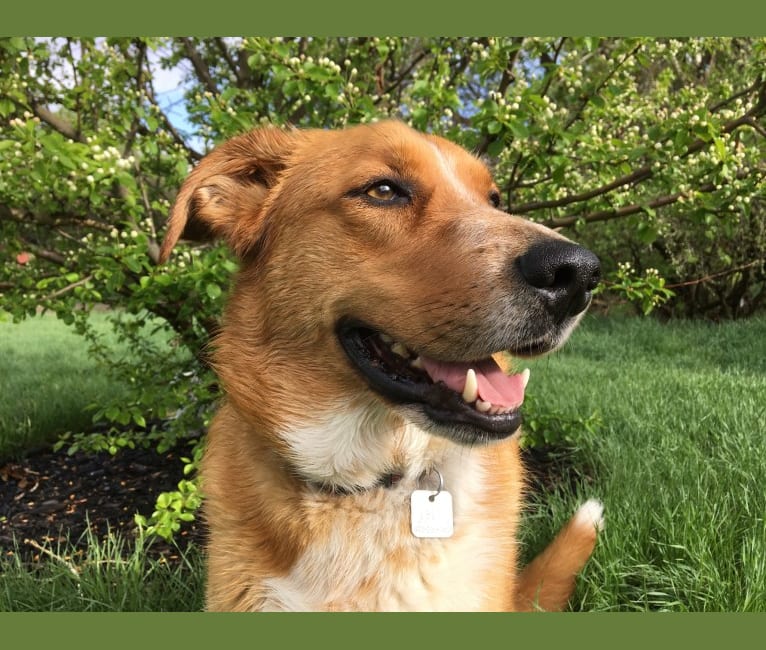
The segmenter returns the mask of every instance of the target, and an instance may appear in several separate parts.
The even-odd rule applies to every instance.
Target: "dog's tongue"
[[[506,375],[492,358],[474,362],[445,362],[437,361],[421,355],[424,368],[434,382],[441,381],[451,389],[459,393],[463,392],[465,385],[467,371],[473,367],[477,378],[479,398],[496,406],[515,408],[522,404],[524,397],[524,380],[521,374]]]

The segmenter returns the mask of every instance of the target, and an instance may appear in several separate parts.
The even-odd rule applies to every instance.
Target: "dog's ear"
[[[286,165],[286,161],[300,132],[267,127],[260,128],[228,140],[204,157],[182,185],[170,214],[166,235],[161,247],[159,259],[161,264],[168,259],[174,246],[182,236],[194,239],[214,237],[225,239],[237,256],[242,256],[257,242],[262,226],[262,216],[264,201]]]

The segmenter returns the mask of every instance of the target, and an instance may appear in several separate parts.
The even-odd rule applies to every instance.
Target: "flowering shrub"
[[[637,273],[630,262],[618,263],[616,270],[599,287],[597,293],[601,293],[606,290],[619,295],[639,308],[644,315],[651,313],[655,308],[664,304],[674,296],[674,292],[666,286],[666,282],[657,269],[647,268],[641,276]]]
[[[135,387],[132,400],[94,407],[100,433],[72,432],[61,445],[114,451],[137,444],[197,446],[218,389],[204,357],[234,264],[225,250],[212,242],[187,242],[167,265],[157,266],[158,249],[169,207],[186,174],[215,143],[261,123],[329,128],[393,117],[460,143],[492,163],[506,210],[558,229],[596,250],[605,265],[605,291],[635,302],[641,311],[718,317],[747,315],[760,307],[766,295],[764,193],[766,125],[766,39],[724,38],[676,39],[638,38],[244,38],[0,38],[0,307],[18,319],[51,310],[85,336],[108,370],[120,374]],[[118,333],[132,348],[131,358],[115,358],[87,323],[90,309],[108,308]],[[166,533],[195,500],[185,488],[156,510]],[[161,92],[157,84],[175,74],[175,84]]]

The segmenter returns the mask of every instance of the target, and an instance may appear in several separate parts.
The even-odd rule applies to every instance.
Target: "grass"
[[[583,480],[576,499],[570,494],[546,495],[530,518],[527,539],[529,555],[541,547],[583,498],[594,496],[605,502],[607,524],[595,555],[579,583],[575,607],[589,610],[766,611],[766,319],[716,325],[688,322],[663,324],[649,320],[605,320],[591,317],[562,352],[533,364],[530,391],[553,410],[583,417],[598,411],[604,424],[598,435],[585,436],[571,460],[590,470],[590,481]]]
[[[62,432],[86,429],[91,425],[92,414],[85,408],[90,404],[122,392],[125,388],[110,377],[97,361],[89,357],[87,348],[82,339],[53,315],[49,314],[14,324],[9,320],[0,320],[0,461],[49,444]],[[96,312],[91,315],[91,322],[115,345],[108,326],[106,314]]]
[[[148,555],[142,541],[128,549],[122,538],[110,536],[103,542],[93,537],[87,540],[87,553],[72,552],[72,546],[44,547],[40,549],[41,560],[31,567],[21,561],[18,553],[0,561],[2,576],[0,583],[0,612],[38,611],[146,611],[198,611],[202,609],[204,591],[201,553],[193,547],[182,553],[181,561],[172,565]]]
[[[584,419],[597,411],[603,424],[596,433],[582,436],[565,460],[582,470],[573,493],[568,487],[538,496],[525,520],[522,538],[527,558],[542,548],[583,499],[596,496],[605,503],[607,524],[593,557],[579,580],[572,608],[601,611],[766,611],[766,352],[766,318],[718,325],[684,322],[663,324],[647,319],[605,319],[589,317],[562,351],[533,363],[529,391],[537,404],[571,419]],[[195,610],[201,608],[201,559],[194,549],[182,566],[174,568],[149,560],[140,548],[123,559],[119,540],[102,545],[93,541],[86,557],[69,557],[66,549],[48,549],[47,560],[31,571],[14,558],[0,560],[0,610]],[[24,373],[35,367],[44,396],[50,371],[44,361],[36,366],[19,362],[13,382],[25,383]],[[68,372],[83,382],[87,373],[74,366]],[[1,397],[7,418],[7,405],[20,400]],[[76,355],[69,342],[59,349]],[[60,340],[52,334],[45,341]]]
[[[114,534],[103,541],[88,534],[85,554],[73,544],[40,547],[37,562],[23,561],[30,555],[15,549],[0,549],[0,611],[194,611],[202,608],[203,578],[201,551],[193,547],[181,555],[183,560],[172,565],[148,555],[143,540],[129,541]],[[126,386],[111,378],[105,368],[89,356],[86,342],[52,315],[45,315],[18,323],[0,320],[0,462],[51,444],[61,432],[88,429],[93,420],[87,405],[128,392]],[[106,343],[121,354],[131,353],[116,341],[106,313],[94,312],[89,318]]]

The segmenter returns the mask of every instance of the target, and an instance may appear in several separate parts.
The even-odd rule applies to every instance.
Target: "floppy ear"
[[[226,141],[204,157],[182,185],[170,214],[167,231],[160,251],[159,262],[165,262],[179,239],[185,233],[192,238],[198,238],[202,234],[223,238],[237,255],[242,256],[256,243],[262,227],[262,210],[266,197],[284,168],[299,132],[267,127],[257,129]]]

